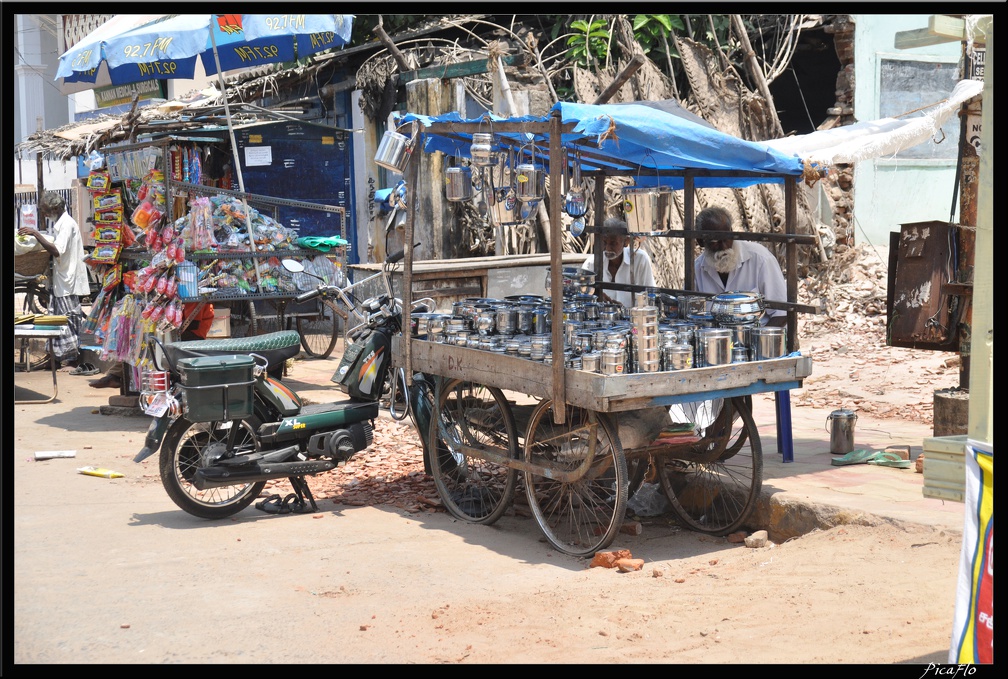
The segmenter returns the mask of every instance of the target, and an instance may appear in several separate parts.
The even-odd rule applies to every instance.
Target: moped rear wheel
[[[244,483],[200,490],[193,485],[194,474],[198,468],[212,463],[226,445],[229,429],[221,427],[221,423],[194,423],[181,418],[172,424],[167,433],[160,454],[160,472],[162,483],[168,495],[177,506],[191,515],[208,519],[220,519],[236,514],[253,502],[265,486],[265,481]],[[261,449],[256,433],[260,425],[259,420],[253,417],[233,425],[241,428],[236,437],[235,444],[237,451],[248,452]]]

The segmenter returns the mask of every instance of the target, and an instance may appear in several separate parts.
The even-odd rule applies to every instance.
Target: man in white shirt
[[[701,292],[715,294],[726,292],[756,292],[762,295],[764,300],[787,301],[786,282],[776,257],[761,244],[747,241],[704,239],[701,243],[704,249],[694,262],[694,279],[696,289]],[[727,210],[720,207],[709,207],[698,213],[695,222],[698,231],[731,231],[731,218]],[[786,311],[766,309],[759,323],[764,326],[784,327],[787,322]]]
[[[602,282],[608,282],[649,287],[656,287],[651,260],[646,251],[637,247],[632,247],[627,223],[615,217],[608,217],[604,222],[602,227],[596,230],[595,239],[595,247],[603,247],[603,261]],[[627,310],[633,307],[633,293],[629,291],[615,290],[597,290],[596,295],[600,301],[621,303]],[[594,272],[594,254],[586,259],[581,268]]]
[[[46,192],[40,197],[38,209],[41,218],[55,221],[49,239],[33,227],[21,227],[17,233],[24,236],[34,236],[38,242],[54,259],[50,313],[67,316],[68,324],[63,333],[52,341],[55,356],[63,365],[77,368],[79,360],[79,333],[84,316],[79,299],[90,292],[88,274],[84,260],[85,254],[81,235],[77,222],[66,212],[65,200],[56,192]]]

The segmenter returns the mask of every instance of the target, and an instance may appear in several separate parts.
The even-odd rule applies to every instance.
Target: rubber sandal
[[[843,466],[868,463],[872,459],[881,454],[882,451],[871,451],[867,449],[855,449],[841,457],[835,457],[831,458],[831,465],[836,466]]]
[[[289,501],[288,505],[290,512],[296,514],[305,514],[315,511],[309,503],[303,499],[298,498],[295,496]]]
[[[70,375],[87,376],[95,375],[100,372],[98,368],[91,364],[84,362],[69,372]]]
[[[914,463],[909,460],[904,460],[898,455],[894,453],[885,451],[881,451],[872,459],[867,463],[872,465],[904,469],[910,468]]]
[[[286,506],[282,497],[276,493],[266,499],[259,502],[255,505],[256,508],[270,514],[280,514],[289,513],[290,509]]]
[[[298,497],[296,493],[289,493],[283,500],[280,513],[295,513],[299,514],[306,513],[313,511],[309,504],[303,499]]]

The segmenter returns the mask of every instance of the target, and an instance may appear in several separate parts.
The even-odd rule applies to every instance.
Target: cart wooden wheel
[[[703,440],[685,453],[655,459],[659,480],[677,518],[689,529],[713,535],[723,536],[739,529],[749,517],[754,509],[761,490],[763,465],[761,444],[751,411],[744,398],[734,398],[725,401],[718,417],[704,432]]]
[[[518,435],[509,403],[499,389],[461,380],[450,380],[438,389],[428,435],[432,475],[441,500],[452,515],[469,523],[490,524],[500,518],[512,502],[517,482],[517,470],[505,463],[509,459],[518,459],[520,454]],[[486,447],[507,458],[501,461],[486,459],[468,449]]]
[[[608,415],[583,409],[569,404],[565,406],[565,422],[561,424],[554,422],[552,403],[548,398],[540,403],[530,418],[525,439],[524,459],[527,464],[539,465],[550,470],[548,476],[528,470],[524,475],[526,493],[531,511],[548,541],[560,552],[587,558],[611,544],[623,524],[628,493],[627,463],[614,425]],[[554,472],[575,472],[571,480],[560,480]]]
[[[334,349],[339,337],[338,311],[336,306],[331,300],[320,300],[318,313],[314,315],[297,315],[296,320],[296,327],[301,339],[302,346],[308,356],[315,358],[328,358]]]

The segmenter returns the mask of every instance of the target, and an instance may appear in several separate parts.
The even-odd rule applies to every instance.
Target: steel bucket
[[[827,418],[827,423],[831,424],[830,435],[830,453],[836,455],[844,455],[854,450],[854,428],[857,418],[855,411],[844,409],[839,409],[832,412]]]
[[[472,198],[472,177],[471,168],[463,166],[456,166],[445,169],[446,195],[447,200],[454,202],[458,202],[468,200]]]
[[[374,159],[376,164],[394,172],[402,173],[407,166],[412,149],[409,138],[402,134],[388,129],[383,135]]]
[[[624,214],[630,233],[643,233],[667,230],[671,221],[672,199],[672,190],[666,187],[654,187],[648,188],[629,187],[622,189]]]

